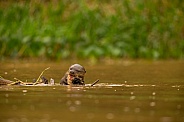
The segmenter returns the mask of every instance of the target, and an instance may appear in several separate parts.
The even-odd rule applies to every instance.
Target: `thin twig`
[[[91,84],[91,86],[93,86],[100,81],[99,80],[98,78],[94,83]]]
[[[16,78],[14,78],[15,80],[21,82],[19,83],[26,84],[24,82]]]
[[[48,68],[44,69],[41,73],[36,81],[33,85],[34,85],[38,84],[40,79],[44,72],[50,68],[49,66]]]
[[[17,80],[13,82],[6,85],[13,85],[17,83],[21,83],[24,84],[24,82],[16,78],[13,79]]]

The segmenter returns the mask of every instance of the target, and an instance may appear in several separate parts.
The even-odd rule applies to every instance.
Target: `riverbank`
[[[83,59],[88,58],[92,59],[111,58],[131,58],[135,59],[139,58],[152,59],[184,59],[184,26],[183,22],[184,20],[183,3],[178,0],[172,1],[162,1],[158,0],[144,1],[131,1],[127,0],[119,1],[103,1],[99,0],[93,1],[82,1],[84,0],[74,1],[63,0],[61,1],[7,1],[0,1],[0,12],[0,58],[6,57],[17,58],[25,58],[44,57],[55,60],[74,58],[81,58]]]

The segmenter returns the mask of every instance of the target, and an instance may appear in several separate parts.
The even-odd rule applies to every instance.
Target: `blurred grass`
[[[8,57],[12,58],[37,57],[46,57],[52,59],[79,58],[88,58],[92,59],[107,58],[137,58],[160,59],[166,59],[170,58],[179,59],[184,58],[184,2],[181,0],[140,0],[136,1],[126,0],[78,0],[74,1],[66,0],[61,1],[57,0],[51,1],[47,0],[15,1],[7,0],[9,1],[0,1],[0,58]]]

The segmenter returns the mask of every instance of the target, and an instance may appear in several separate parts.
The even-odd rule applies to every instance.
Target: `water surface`
[[[37,78],[45,68],[50,67],[50,70],[44,72],[44,76],[49,79],[53,78],[57,84],[70,65],[77,62],[84,66],[86,68],[87,72],[85,79],[87,85],[80,87],[58,86],[0,86],[0,122],[73,122],[71,121],[80,122],[82,121],[87,122],[99,122],[103,121],[124,122],[180,122],[184,122],[184,61],[127,61],[119,60],[119,61],[99,63],[93,65],[88,62],[82,61],[43,62],[31,61],[0,61],[0,76],[11,80],[15,77],[23,81],[32,82],[32,79]],[[101,79],[99,83],[92,87],[88,85],[97,79]]]

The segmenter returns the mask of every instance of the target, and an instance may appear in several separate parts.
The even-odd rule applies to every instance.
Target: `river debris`
[[[17,78],[14,78],[15,81],[13,81],[6,79],[1,76],[0,77],[0,85],[7,85],[9,86],[14,85],[29,86],[41,85],[45,84],[48,85],[46,84],[52,85],[56,85],[54,80],[55,79],[51,78],[49,83],[48,79],[46,79],[43,75],[46,70],[50,69],[50,67],[49,67],[45,69],[41,72],[41,73],[37,79],[33,79],[33,82],[24,82],[21,80]],[[92,86],[93,86],[99,82],[99,79],[96,80],[96,81],[89,85]],[[76,85],[71,85],[74,86]]]
[[[49,66],[48,68],[44,69],[39,76],[36,81],[32,83],[30,82],[31,83],[27,82],[24,82],[21,80],[17,78],[14,78],[15,81],[8,80],[3,78],[3,77],[0,76],[0,85],[6,85],[10,86],[13,85],[24,85],[22,86],[27,85],[36,85],[41,83],[46,84],[48,84],[48,80],[43,76],[44,72],[50,68]]]
[[[12,83],[13,81],[5,79],[4,78],[0,76],[0,85],[7,85]]]
[[[51,78],[50,80],[50,84],[53,85],[55,84],[54,79]]]
[[[94,83],[91,84],[91,86],[93,86],[100,81],[99,80],[98,78]]]
[[[45,71],[49,69],[51,67],[47,67],[49,68],[44,69],[41,73],[36,81],[33,85],[35,85],[39,83],[41,82],[39,82],[41,77]]]

